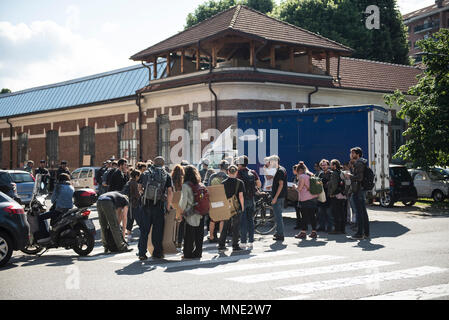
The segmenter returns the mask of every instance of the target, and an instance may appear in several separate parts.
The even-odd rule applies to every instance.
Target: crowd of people
[[[159,156],[146,162],[138,162],[134,168],[129,167],[126,159],[112,159],[105,161],[95,177],[99,185],[99,195],[97,205],[103,247],[105,253],[114,252],[127,252],[132,250],[128,244],[132,239],[132,233],[135,221],[140,229],[137,255],[141,261],[148,259],[148,238],[151,230],[151,239],[154,249],[150,255],[154,258],[164,258],[162,243],[164,234],[165,215],[174,208],[173,199],[174,192],[180,191],[181,195],[177,205],[181,210],[181,217],[177,220],[176,246],[183,249],[183,259],[201,258],[205,225],[208,231],[208,242],[217,243],[219,252],[226,251],[227,236],[232,237],[232,250],[236,251],[253,249],[255,227],[254,222],[255,202],[257,195],[264,191],[270,193],[276,228],[273,240],[284,241],[284,224],[282,214],[288,194],[287,170],[280,165],[280,159],[276,154],[265,159],[263,187],[258,173],[248,168],[248,156],[236,157],[231,165],[227,160],[220,161],[218,173],[209,168],[208,160],[202,160],[201,171],[184,160],[169,170],[163,157]],[[296,216],[296,228],[300,231],[294,236],[299,239],[316,238],[319,230],[333,234],[344,234],[347,222],[356,223],[357,231],[351,238],[360,239],[369,238],[369,221],[365,204],[365,192],[362,187],[363,174],[367,163],[360,148],[356,147],[350,150],[350,162],[342,166],[339,160],[321,160],[315,174],[310,171],[302,160],[293,167],[294,182],[289,187],[297,191]],[[234,213],[229,220],[215,221],[207,214],[199,214],[195,209],[195,196],[200,186],[211,186],[223,183],[227,199],[232,200]],[[49,214],[43,215],[43,219],[53,218],[56,212],[63,212],[73,205],[71,200],[74,190],[70,183],[70,173],[66,167],[67,162],[63,161],[58,171],[58,182],[52,197],[54,208]],[[319,195],[311,192],[311,182],[316,177],[320,178],[326,198],[319,200]],[[45,162],[41,161],[40,167],[35,173],[48,174],[44,166]],[[309,224],[312,231],[307,235]]]

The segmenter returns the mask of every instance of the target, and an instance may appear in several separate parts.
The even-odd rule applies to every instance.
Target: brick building
[[[431,37],[433,33],[437,32],[442,28],[449,28],[449,0],[436,0],[435,4],[412,12],[407,14],[403,15],[404,24],[408,27],[408,35],[410,51],[409,52],[409,56],[414,58],[416,63],[422,62],[422,56],[419,55],[420,51],[419,47],[417,45],[417,41]]]
[[[321,36],[269,17],[244,6],[236,6],[140,52],[130,58],[143,64],[106,73],[0,96],[0,151],[2,168],[17,167],[28,159],[46,159],[54,165],[64,158],[72,169],[81,166],[87,154],[91,165],[99,165],[112,155],[130,158],[132,163],[140,158],[145,160],[160,154],[169,159],[170,153],[181,137],[174,135],[176,129],[186,129],[191,135],[190,145],[198,144],[203,148],[211,138],[200,133],[212,128],[222,131],[236,122],[237,111],[284,109],[323,106],[374,104],[385,106],[383,95],[398,89],[405,92],[416,83],[420,68],[350,58],[351,49]],[[400,145],[405,124],[395,119],[393,110],[390,139],[392,151]],[[193,122],[200,123],[201,131],[195,132]]]

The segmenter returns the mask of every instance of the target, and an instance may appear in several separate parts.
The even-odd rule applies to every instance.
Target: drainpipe
[[[309,93],[308,96],[308,108],[311,108],[311,96],[317,92],[318,92],[319,89],[318,86],[315,86],[315,90]]]
[[[218,129],[218,99],[216,94],[212,88],[212,72],[213,68],[212,63],[212,55],[210,55],[209,72],[209,79],[208,83],[209,91],[214,95],[214,99],[215,117],[215,129],[219,130]]]
[[[141,61],[141,64],[149,70],[149,83],[151,82],[151,78],[152,72],[151,68],[145,64],[143,63],[145,62]]]
[[[142,136],[142,117],[141,98],[141,93],[139,93],[137,94],[136,103],[137,104],[139,111],[139,160],[142,161],[143,161],[142,150],[143,145]],[[150,75],[151,77],[151,74]]]
[[[10,128],[10,168],[12,171],[13,167],[13,125],[9,122],[9,118],[7,118],[6,121],[9,124]]]
[[[340,88],[341,87],[341,83],[340,70],[340,64],[341,56],[338,56],[337,74],[337,80],[339,84]]]

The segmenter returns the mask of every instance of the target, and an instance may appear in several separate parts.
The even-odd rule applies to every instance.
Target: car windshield
[[[429,172],[430,179],[437,180],[449,179],[449,170],[440,168],[432,168]]]
[[[1,192],[0,193],[0,203],[7,202],[13,202],[13,199],[12,199],[8,196],[5,194]]]
[[[392,167],[391,169],[393,174],[392,174],[394,178],[398,179],[401,181],[411,181],[412,179],[410,174],[407,170],[406,167]]]
[[[14,182],[17,183],[31,182],[34,183],[34,181],[32,177],[29,173],[11,173],[11,176]]]

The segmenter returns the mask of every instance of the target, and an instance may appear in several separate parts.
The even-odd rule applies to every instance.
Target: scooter
[[[57,218],[53,222],[49,231],[51,240],[41,243],[37,239],[39,235],[39,215],[47,212],[47,208],[45,204],[46,194],[39,194],[42,189],[41,180],[41,175],[37,174],[36,180],[31,201],[27,213],[27,218],[30,225],[30,231],[29,244],[21,251],[27,254],[36,254],[40,256],[50,249],[55,248],[63,247],[68,250],[73,249],[79,256],[86,256],[94,249],[96,231],[93,222],[89,220],[90,210],[87,208],[96,201],[96,194],[94,190],[90,189],[84,189],[75,191],[74,198],[75,207],[62,214]],[[38,254],[44,250],[41,255]]]

